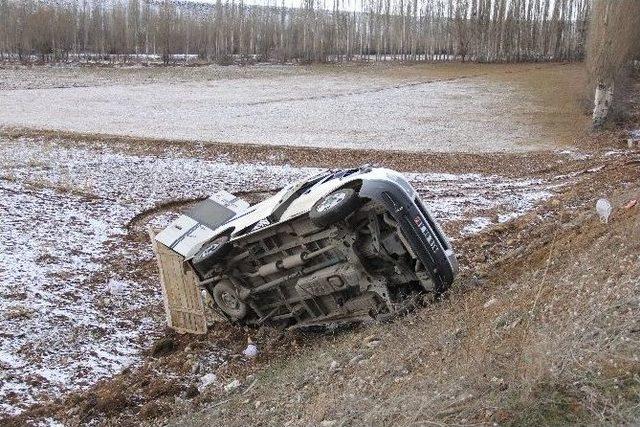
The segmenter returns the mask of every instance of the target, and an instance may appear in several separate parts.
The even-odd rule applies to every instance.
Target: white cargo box
[[[221,190],[204,201],[198,203],[178,218],[168,227],[156,235],[151,229],[149,231],[158,265],[167,322],[168,326],[181,333],[205,334],[207,330],[206,318],[197,276],[185,260],[197,252],[202,244],[214,236],[214,230],[249,207],[247,202]]]
[[[175,220],[172,224],[156,235],[156,240],[186,258],[192,256],[200,249],[201,245],[214,236],[214,232],[218,227],[238,214],[245,211],[249,206],[247,202],[225,191],[218,191],[205,200],[197,204]]]

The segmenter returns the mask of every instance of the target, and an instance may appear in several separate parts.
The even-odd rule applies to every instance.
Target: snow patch
[[[138,214],[167,201],[203,197],[219,189],[235,192],[253,189],[265,192],[274,191],[286,184],[318,173],[321,169],[264,163],[234,163],[224,156],[211,160],[188,157],[169,148],[158,155],[142,155],[119,152],[97,142],[92,149],[71,147],[62,142],[42,143],[28,138],[0,143],[0,329],[3,338],[0,358],[0,414],[16,414],[27,406],[75,388],[87,387],[140,361],[142,352],[164,329],[164,316],[157,276],[145,266],[153,265],[151,248],[147,241],[130,238],[126,225]],[[429,173],[408,173],[407,177],[445,228],[452,222],[463,223],[462,235],[478,232],[490,225],[495,214],[501,222],[522,214],[549,196],[558,182],[510,179],[496,175]],[[176,214],[163,212],[149,219],[152,226],[163,227]]]
[[[488,218],[484,217],[476,217],[471,220],[471,223],[464,227],[461,232],[462,235],[467,235],[477,233],[481,231],[491,225],[492,221]]]

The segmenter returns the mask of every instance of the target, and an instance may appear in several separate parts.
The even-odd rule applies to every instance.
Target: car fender
[[[339,189],[348,185],[353,182],[358,181],[362,179],[360,175],[357,174],[329,180],[321,184],[312,187],[292,202],[282,215],[280,219],[281,221],[285,221],[309,212],[318,201],[327,195]]]
[[[384,191],[399,191],[405,194],[408,198],[413,199],[418,195],[413,188],[401,174],[391,170],[382,168],[374,169],[370,172],[361,176],[362,185],[359,191],[360,197],[375,200],[380,200]]]

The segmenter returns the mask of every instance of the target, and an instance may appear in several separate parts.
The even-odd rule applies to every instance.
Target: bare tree
[[[592,117],[594,127],[601,127],[610,115],[616,96],[617,85],[629,61],[638,55],[640,40],[640,1],[634,0],[619,0],[615,1],[603,0],[595,0],[589,30],[587,62],[591,83],[595,87],[593,116]]]
[[[219,0],[214,4],[181,2],[177,0],[121,0],[110,2],[99,0],[66,0],[62,2],[42,2],[38,0],[0,0],[0,59],[28,60],[36,56],[43,61],[104,58],[129,60],[131,55],[148,59],[148,55],[159,54],[165,62],[175,61],[177,55],[197,54],[201,60],[227,63],[237,58],[244,60],[319,62],[365,60],[449,61],[454,60],[494,61],[579,60],[583,57],[585,27],[592,0],[363,0],[358,10],[353,10],[353,4],[339,0],[304,0],[299,8],[280,6],[248,6],[241,0]]]

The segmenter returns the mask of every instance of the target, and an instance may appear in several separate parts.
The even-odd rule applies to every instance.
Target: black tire
[[[222,280],[215,285],[212,292],[214,300],[220,309],[233,320],[241,320],[247,315],[247,305],[242,301],[239,298],[236,291],[231,283],[226,280]]]
[[[355,190],[350,188],[344,188],[331,193],[316,202],[309,213],[309,217],[312,223],[321,228],[326,227],[344,219],[358,209],[361,205],[361,200]]]
[[[232,245],[228,243],[230,236],[222,235],[203,245],[201,249],[192,259],[191,263],[200,276],[203,277],[230,252]]]

